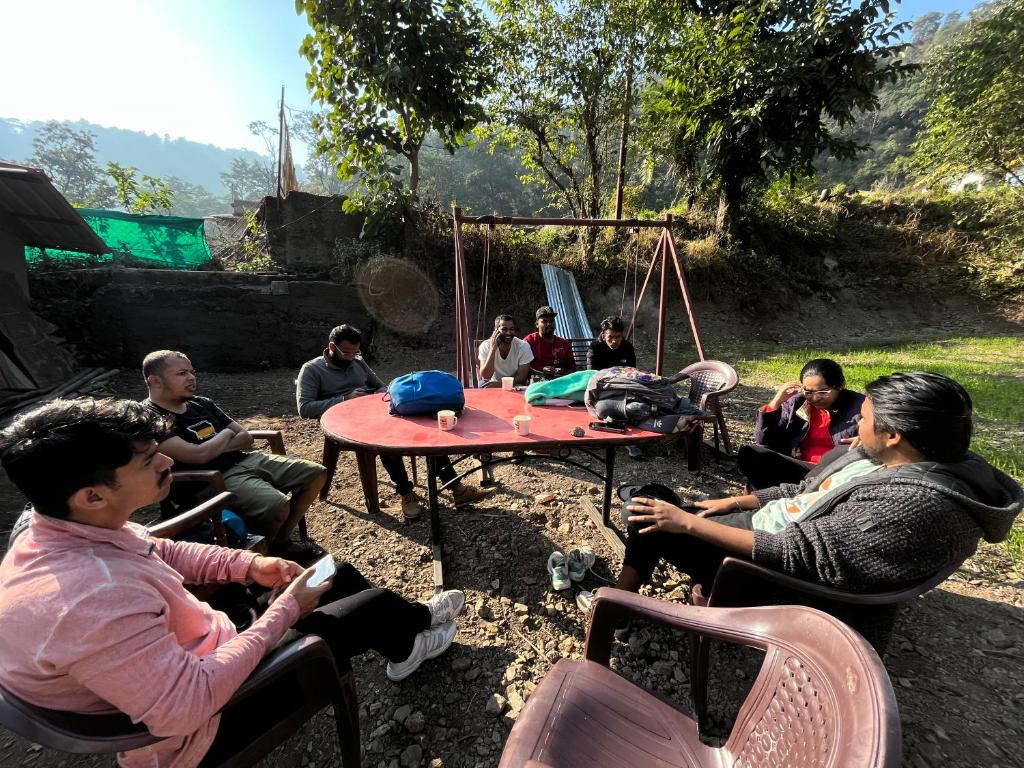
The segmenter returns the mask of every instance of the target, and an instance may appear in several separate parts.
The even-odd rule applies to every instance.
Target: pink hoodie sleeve
[[[67,670],[73,678],[137,722],[142,722],[157,736],[189,735],[218,712],[300,614],[298,603],[289,595],[283,595],[248,629],[201,658],[182,648],[168,627],[165,615],[166,602],[154,591],[143,585],[104,585],[84,596],[60,616],[47,644],[36,659],[42,664],[52,663]],[[72,657],[61,659],[62,649]]]
[[[240,582],[247,581],[249,567],[257,555],[253,552],[241,549],[234,549],[193,542],[184,542],[161,538],[152,538],[155,554],[172,568],[182,575],[186,584],[198,584]]]

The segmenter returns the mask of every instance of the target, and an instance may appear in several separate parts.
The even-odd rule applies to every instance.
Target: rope
[[[474,338],[478,339],[482,338],[480,334],[481,331],[482,321],[486,311],[488,290],[491,243],[491,234],[494,229],[494,225],[490,224],[487,229],[485,236],[485,248],[481,281],[483,286],[480,297],[476,325],[476,334]]]

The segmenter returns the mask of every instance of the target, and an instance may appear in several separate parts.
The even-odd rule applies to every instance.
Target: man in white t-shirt
[[[516,337],[516,327],[514,319],[509,315],[503,314],[496,317],[494,323],[494,331],[490,339],[482,341],[479,350],[480,378],[484,387],[495,387],[501,385],[501,378],[509,376],[513,377],[515,386],[527,385],[530,372],[530,365],[535,357],[528,343]]]

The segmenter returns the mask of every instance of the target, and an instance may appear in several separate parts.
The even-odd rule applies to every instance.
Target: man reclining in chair
[[[342,673],[349,671],[349,658],[373,649],[388,659],[386,676],[396,682],[412,674],[423,662],[446,651],[458,630],[453,618],[465,603],[461,591],[442,592],[423,604],[411,602],[386,589],[375,589],[349,564],[340,565],[333,579],[313,588],[307,584],[311,573],[294,562],[238,549],[149,537],[146,529],[127,520],[137,509],[155,503],[168,493],[172,460],[157,449],[169,426],[162,417],[135,401],[86,399],[54,401],[22,416],[0,435],[0,463],[34,508],[27,529],[13,541],[0,568],[0,684],[22,699],[42,708],[84,713],[120,711],[164,740],[118,756],[121,766],[196,766],[211,747],[219,755],[243,735],[245,714],[273,711],[278,693],[272,687],[256,693],[222,717],[218,714],[268,651],[281,642],[312,633],[326,640]],[[191,584],[240,582],[281,590],[260,618],[239,635],[229,619],[185,590],[183,582]]]
[[[888,591],[917,583],[963,562],[974,553],[981,537],[992,543],[1005,539],[1024,502],[1024,492],[1014,480],[968,450],[972,431],[972,402],[967,392],[955,381],[939,374],[916,372],[885,375],[868,384],[859,424],[859,443],[832,449],[800,485],[785,484],[742,496],[696,502],[687,509],[673,493],[671,501],[653,498],[640,487],[627,504],[628,530],[623,569],[615,586],[636,592],[663,557],[687,573],[709,595],[718,569],[725,556],[742,557],[796,578],[852,592],[870,593]]]
[[[356,327],[343,323],[332,330],[326,348],[320,356],[304,363],[296,380],[296,404],[300,418],[320,419],[329,408],[343,401],[385,392],[387,387],[362,358],[361,351],[362,334]],[[401,512],[407,521],[417,520],[422,514],[422,503],[406,471],[401,455],[380,454],[379,458],[392,481],[400,498]],[[456,507],[469,505],[491,494],[494,489],[482,489],[458,480],[449,487]],[[440,461],[438,476],[446,484],[456,477],[456,470],[446,457]]]
[[[291,540],[290,536],[315,499],[325,480],[325,467],[312,461],[248,450],[254,442],[250,434],[208,398],[197,396],[197,378],[189,359],[179,351],[162,350],[149,353],[143,360],[143,373],[150,396],[142,403],[174,425],[171,432],[159,449],[174,460],[179,470],[216,470],[222,473],[227,490],[236,495],[235,511],[242,515],[249,529],[266,536],[272,553],[300,559],[308,559],[322,553],[315,545]]]

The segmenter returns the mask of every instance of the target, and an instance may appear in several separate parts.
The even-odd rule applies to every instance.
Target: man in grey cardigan
[[[386,386],[360,356],[362,333],[352,325],[342,324],[332,329],[327,347],[320,356],[303,364],[296,381],[296,399],[298,412],[301,418],[318,419],[332,406],[343,401],[386,391]],[[406,520],[416,520],[422,513],[422,504],[407,473],[401,456],[381,454],[379,458],[401,497],[401,511]],[[456,507],[466,505],[490,494],[494,489],[481,489],[459,481],[450,487]],[[449,461],[443,461],[438,473],[441,480],[446,483],[452,480],[456,473]]]
[[[882,592],[910,585],[963,562],[974,553],[981,538],[994,543],[1005,539],[1024,502],[1021,485],[968,450],[972,431],[972,405],[968,393],[955,381],[939,374],[916,372],[885,375],[867,385],[856,445],[833,449],[799,485],[781,485],[746,495],[686,505],[635,494],[627,505],[629,530],[623,569],[615,586],[635,592],[648,579],[659,559],[665,558],[689,574],[707,593],[724,556],[743,557],[796,578],[855,592]],[[780,508],[781,523],[765,525],[758,513],[773,504]],[[854,463],[874,462],[869,471],[852,471]]]

